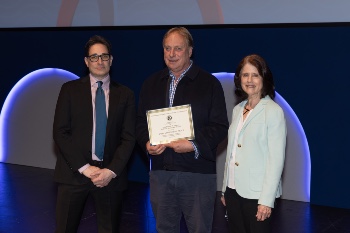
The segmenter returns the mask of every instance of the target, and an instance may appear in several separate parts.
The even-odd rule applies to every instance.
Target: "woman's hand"
[[[258,205],[258,210],[256,215],[257,219],[257,221],[263,221],[271,216],[272,209],[271,208],[271,207],[266,206],[262,205]]]
[[[223,194],[221,197],[221,201],[224,206],[226,206],[226,204],[225,199]]]

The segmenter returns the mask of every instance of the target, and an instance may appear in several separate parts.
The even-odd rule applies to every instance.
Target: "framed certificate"
[[[187,104],[189,105],[184,105],[147,111],[146,115],[147,115],[148,128],[149,132],[150,144],[153,145],[163,144],[182,139],[193,140],[195,137],[194,132],[193,121],[192,116],[191,105]]]

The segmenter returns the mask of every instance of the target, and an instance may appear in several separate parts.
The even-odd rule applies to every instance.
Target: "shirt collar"
[[[110,81],[110,76],[108,75],[101,80],[100,80],[96,78],[90,73],[90,80],[91,86],[97,85],[96,81],[97,82],[98,81],[102,81],[103,83],[102,88],[104,88],[109,87]]]
[[[180,77],[183,77],[192,66],[193,62],[194,61],[190,60],[190,64],[188,68],[187,68],[181,73]],[[171,71],[172,70],[169,70],[169,74],[171,77],[175,77]]]

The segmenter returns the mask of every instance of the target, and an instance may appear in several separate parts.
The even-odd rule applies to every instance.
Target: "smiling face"
[[[244,92],[248,94],[248,98],[253,98],[255,97],[260,99],[261,97],[263,86],[263,79],[261,75],[259,73],[256,67],[250,64],[251,63],[246,63],[243,67],[241,71],[240,77],[241,79],[241,86]]]
[[[163,47],[164,49],[164,60],[167,66],[176,77],[179,77],[184,70],[190,65],[190,58],[192,54],[192,50],[193,48],[188,45],[184,37],[178,33],[174,32],[170,34],[164,39]]]
[[[96,78],[100,80],[101,80],[109,74],[110,68],[112,64],[112,59],[114,58],[110,55],[110,59],[106,61],[103,61],[101,57],[98,57],[98,59],[96,62],[92,62],[89,58],[90,57],[85,57],[85,62],[91,74]],[[106,46],[102,44],[95,44],[90,47],[89,51],[88,56],[95,55],[99,56],[100,55],[105,54],[109,54],[108,50]]]

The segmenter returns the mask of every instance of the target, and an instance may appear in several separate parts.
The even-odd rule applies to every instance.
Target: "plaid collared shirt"
[[[185,75],[187,72],[191,67],[193,63],[192,59],[190,65],[190,66],[181,73],[180,77],[176,80],[176,78],[174,74],[169,70],[169,74],[172,80],[171,79],[169,90],[169,107],[172,107],[173,105],[174,98],[176,90],[178,84]],[[195,153],[195,159],[198,159],[199,155],[199,152],[196,146],[193,141],[190,141],[194,149]]]
[[[176,80],[176,78],[174,74],[169,70],[169,74],[172,80],[171,79],[169,90],[169,107],[171,107],[173,106],[173,102],[176,90],[176,88],[178,84],[185,75],[187,72],[191,67],[193,63],[191,59],[191,61],[190,66],[181,73],[180,77]]]

